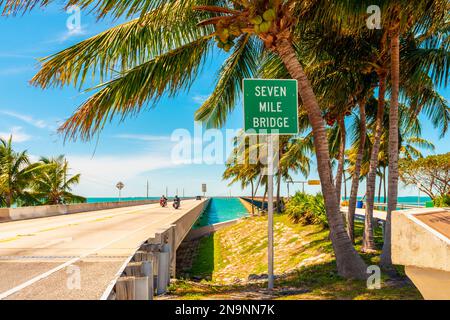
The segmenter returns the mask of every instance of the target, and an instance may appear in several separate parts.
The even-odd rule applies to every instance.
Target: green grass
[[[270,297],[264,292],[265,282],[250,282],[246,281],[249,274],[267,274],[267,242],[266,237],[267,217],[252,217],[238,224],[223,229],[201,240],[198,253],[189,274],[209,279],[199,282],[179,280],[170,287],[171,294],[177,299],[256,299],[260,298],[287,299],[414,299],[422,299],[417,289],[407,279],[391,279],[386,275],[382,274],[382,289],[368,290],[365,281],[347,280],[337,274],[333,251],[327,230],[317,226],[303,226],[292,223],[286,215],[275,215],[275,244],[275,274],[284,274],[275,281],[276,289]],[[378,264],[382,246],[382,234],[380,228],[375,228],[375,241],[378,249],[375,253],[361,255],[368,265]],[[357,250],[361,249],[363,225],[356,222],[355,230]],[[404,275],[402,268],[398,268],[399,273]]]
[[[201,239],[198,250],[198,254],[196,258],[193,262],[192,269],[188,272],[196,276],[207,277],[212,275],[214,268],[214,236],[210,235]]]

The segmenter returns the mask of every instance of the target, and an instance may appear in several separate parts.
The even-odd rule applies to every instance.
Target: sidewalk
[[[373,212],[373,218],[385,221],[386,219],[387,212],[383,211],[375,210]],[[362,209],[356,208],[355,213],[355,215],[363,219],[364,219],[365,215],[365,209]],[[347,213],[348,211],[348,207],[341,207],[341,212]]]

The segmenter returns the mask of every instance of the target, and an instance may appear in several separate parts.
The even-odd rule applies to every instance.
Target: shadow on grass
[[[199,283],[181,280],[171,286],[170,292],[175,299],[289,299],[365,299],[405,299],[410,300],[421,299],[421,295],[414,286],[405,281],[393,280],[383,275],[382,285],[381,289],[371,290],[368,289],[365,281],[344,279],[337,274],[335,260],[325,263],[312,265],[303,267],[290,274],[277,277],[275,284],[275,288],[273,292],[267,292],[266,288],[267,282],[248,283],[228,285],[222,285],[205,281]]]
[[[214,258],[215,254],[214,245],[214,234],[201,238],[200,240],[196,258],[194,260],[191,269],[187,273],[189,274],[189,278],[194,279],[211,279],[214,268]]]
[[[284,299],[375,299],[379,300],[396,299],[406,299],[410,300],[422,298],[417,289],[403,277],[391,278],[387,274],[382,274],[381,289],[369,290],[365,281],[344,279],[337,274],[336,264],[334,259],[302,267],[287,274],[277,275],[275,283],[275,290],[271,292],[266,291],[267,281],[241,282],[237,281],[233,284],[222,284],[210,281],[216,264],[216,268],[223,257],[220,247],[215,248],[214,235],[201,239],[199,246],[198,255],[195,259],[190,271],[191,279],[203,279],[200,283],[187,280],[179,280],[170,287],[171,299]],[[327,234],[321,235],[325,230],[312,230],[299,237],[313,240],[298,250],[295,255],[305,254],[309,252],[317,254],[321,252],[332,252],[332,246]],[[379,251],[374,253],[361,255],[368,265],[377,264],[379,260]],[[361,247],[363,226],[360,222],[355,225],[356,248]],[[375,228],[375,242],[380,250],[382,246],[382,233],[380,228]]]

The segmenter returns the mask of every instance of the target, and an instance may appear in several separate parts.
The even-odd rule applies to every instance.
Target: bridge
[[[151,299],[155,288],[163,293],[171,274],[175,273],[176,250],[204,209],[208,200],[184,200],[179,210],[173,209],[170,202],[166,208],[161,208],[158,203],[84,212],[0,223],[0,299],[81,299],[85,300],[106,299],[139,299],[138,288],[143,279],[150,291],[140,289],[142,298]],[[133,264],[144,270],[136,279],[127,274]],[[120,283],[126,292],[132,288],[133,292],[118,293]],[[146,252],[150,258],[142,259]]]

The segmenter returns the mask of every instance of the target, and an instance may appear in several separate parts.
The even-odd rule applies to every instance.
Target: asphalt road
[[[170,202],[167,208],[162,208],[157,204],[121,208],[13,222],[0,223],[0,299],[99,299],[121,268],[145,240],[154,236],[156,229],[173,223],[191,209],[200,204],[197,200],[184,200],[180,210],[173,209]]]

